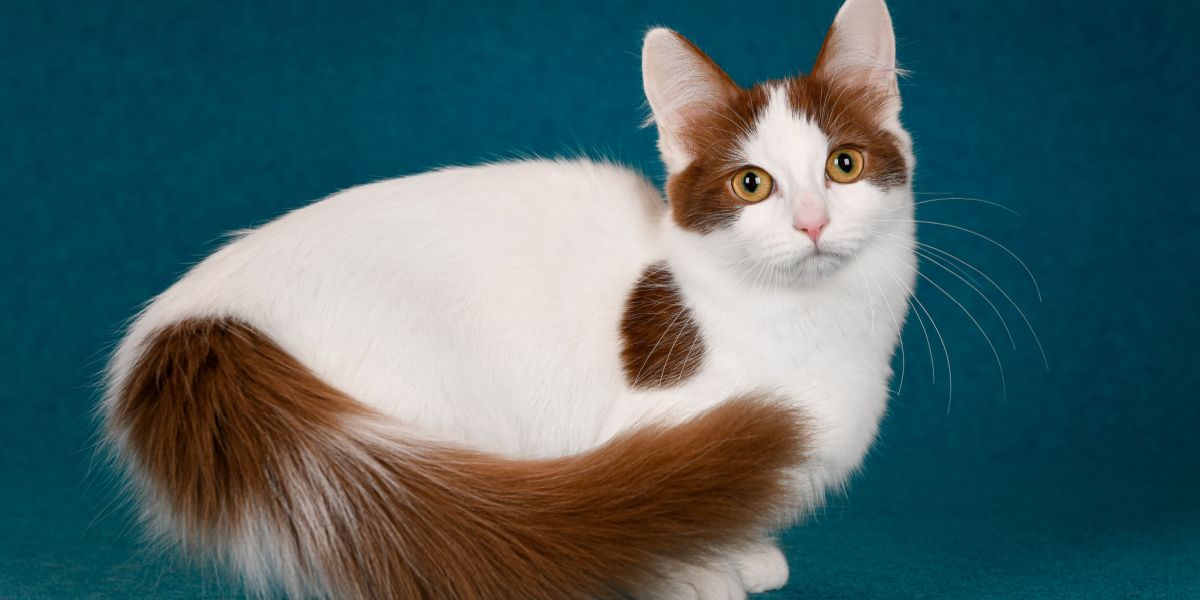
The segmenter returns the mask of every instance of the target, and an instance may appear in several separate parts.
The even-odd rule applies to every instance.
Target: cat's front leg
[[[749,545],[734,554],[731,560],[737,571],[747,593],[757,593],[780,589],[786,584],[789,576],[789,566],[786,558],[776,541],[769,538]]]
[[[668,579],[637,595],[638,600],[743,600],[747,598],[746,589],[737,569],[731,562],[721,561],[705,566],[681,564],[672,570]]]
[[[638,597],[647,600],[741,600],[746,598],[748,593],[757,593],[780,589],[786,584],[789,574],[789,568],[786,558],[774,540],[765,538],[760,541],[749,544],[729,554],[727,558],[704,566],[685,564],[679,565],[672,573],[670,578]]]

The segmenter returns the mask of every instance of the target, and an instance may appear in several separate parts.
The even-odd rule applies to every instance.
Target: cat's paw
[[[756,593],[780,589],[786,584],[789,576],[789,566],[786,558],[773,540],[768,540],[752,545],[735,554],[732,558],[734,564],[747,592]]]
[[[681,566],[674,572],[669,580],[661,583],[646,595],[641,597],[646,599],[663,600],[743,600],[747,598],[745,587],[736,569],[730,564],[716,564],[706,567],[702,567],[691,565]]]

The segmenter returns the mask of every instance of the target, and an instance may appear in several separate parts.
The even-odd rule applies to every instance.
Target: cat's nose
[[[796,216],[794,223],[795,229],[807,235],[816,246],[823,230],[829,223],[829,217],[823,213],[816,215]]]

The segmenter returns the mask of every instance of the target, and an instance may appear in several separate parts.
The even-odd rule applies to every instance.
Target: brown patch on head
[[[885,189],[901,185],[907,182],[908,170],[897,136],[885,128],[884,120],[898,108],[898,91],[895,87],[894,74],[888,71],[883,77],[866,67],[851,69],[835,66],[837,55],[850,51],[840,46],[843,42],[838,25],[834,23],[827,32],[811,74],[786,80],[786,88],[792,108],[816,123],[829,139],[829,151],[845,146],[853,147],[864,154],[864,167],[860,178]]]
[[[418,440],[403,427],[328,386],[258,330],[231,320],[194,320],[170,325],[147,340],[140,362],[124,377],[107,424],[141,483],[151,518],[171,529],[187,549],[207,551],[268,590],[277,586],[290,597],[511,599],[611,598],[638,591],[666,576],[671,563],[703,561],[780,523],[796,507],[787,482],[807,452],[808,430],[796,409],[757,394],[735,398],[674,427],[653,424],[624,434],[589,452],[548,460],[511,460]]]
[[[786,89],[792,109],[812,120],[825,134],[829,141],[829,151],[846,146],[853,147],[864,154],[864,166],[860,179],[868,181],[881,188],[887,189],[905,184],[908,176],[908,168],[897,136],[885,128],[883,121],[893,100],[887,91],[866,85],[853,78],[837,78],[818,70],[811,75],[794,78],[786,81]]]
[[[708,233],[729,224],[747,204],[734,195],[730,181],[739,168],[746,166],[737,160],[740,145],[753,131],[759,114],[766,108],[769,98],[766,88],[761,85],[750,89],[738,88],[732,92],[727,103],[703,114],[696,115],[689,123],[683,134],[694,159],[684,170],[671,176],[666,184],[674,221],[685,229],[701,233]]]
[[[621,329],[624,346],[621,354],[627,382],[631,387],[642,389],[671,387],[689,378],[699,370],[705,354],[705,348],[701,333],[682,297],[670,271],[664,262],[648,266],[628,297],[622,320]]]

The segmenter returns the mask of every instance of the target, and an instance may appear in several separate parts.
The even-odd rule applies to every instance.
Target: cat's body
[[[904,312],[912,265],[886,247],[854,268],[840,271],[818,289],[757,290],[735,285],[738,279],[711,282],[684,257],[668,257],[674,232],[665,204],[656,189],[639,174],[615,165],[578,160],[521,162],[446,170],[357,187],[288,214],[229,243],[158,298],[142,316],[123,349],[137,348],[137,338],[184,319],[234,317],[265,333],[327,383],[382,412],[398,418],[439,439],[513,457],[538,458],[581,452],[652,416],[688,416],[740,392],[764,388],[791,398],[821,423],[820,460],[809,466],[824,481],[839,483],[857,466],[872,438],[886,401],[890,358]],[[631,388],[621,358],[623,318],[643,272],[661,263],[672,275],[699,328],[705,349],[702,368],[678,385]],[[661,350],[678,347],[679,322],[662,337]],[[737,275],[747,282],[766,274],[747,270]],[[655,383],[660,373],[643,372]]]
[[[445,170],[353,188],[238,236],[151,303],[135,323],[114,358],[106,406],[111,438],[134,469],[153,529],[217,556],[257,588],[281,587],[292,594],[514,597],[630,592],[653,597],[723,598],[779,586],[788,569],[763,536],[818,502],[862,463],[886,406],[892,358],[914,277],[910,144],[893,111],[862,82],[832,84],[834,55],[811,84],[774,82],[749,91],[723,118],[742,134],[706,141],[710,149],[773,174],[773,196],[739,204],[706,193],[698,142],[670,128],[682,112],[656,89],[655,69],[698,68],[684,41],[660,29],[647,38],[647,88],[660,128],[672,206],[640,175],[612,164],[583,161],[531,161]],[[608,485],[633,489],[615,498],[589,500],[597,511],[655,509],[620,522],[649,530],[676,515],[689,526],[665,529],[650,542],[574,507],[544,519],[582,540],[596,527],[594,568],[563,559],[562,574],[537,572],[570,543],[503,520],[524,501],[553,504],[589,480],[590,461],[628,442],[629,433],[654,422],[717,428],[692,442],[649,441],[645,457],[621,449]],[[842,187],[823,180],[828,152],[842,142],[863,148],[861,180]],[[719,410],[745,393],[770,395],[744,412],[764,411],[762,421],[723,426]],[[851,0],[849,15],[875,34],[891,24],[881,3]],[[525,492],[457,484],[456,464],[468,473],[506,473]],[[461,500],[465,517],[499,510],[494,521],[471,526],[427,514]],[[882,111],[861,123],[846,122],[845,91],[859,89],[867,107]],[[452,574],[424,555],[452,557],[461,550],[468,563]],[[732,494],[701,469],[712,460],[712,477],[749,478]],[[482,531],[499,536],[466,551],[455,545]],[[583,456],[569,469],[556,457]],[[639,484],[639,470],[662,474]],[[399,553],[399,562],[365,555]],[[761,464],[766,482],[748,473]],[[711,526],[711,536],[685,530]],[[706,86],[691,72],[688,86]]]
[[[410,423],[434,437],[491,452],[527,458],[572,454],[596,445],[622,388],[619,324],[626,297],[644,267],[662,256],[656,233],[664,209],[655,189],[632,172],[600,164],[531,162],[446,170],[358,187],[293,212],[230,243],[171,288],[147,310],[137,330],[149,332],[185,318],[233,316],[258,328],[328,383],[376,409]]]

